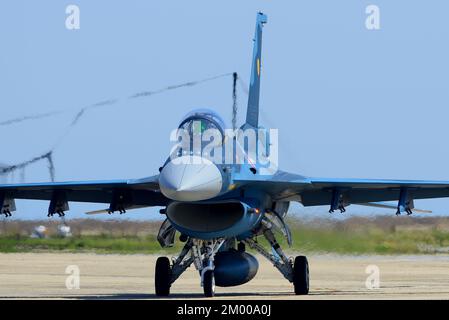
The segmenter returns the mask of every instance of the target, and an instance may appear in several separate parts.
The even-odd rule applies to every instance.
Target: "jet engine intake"
[[[220,201],[218,202],[172,202],[167,207],[166,215],[176,229],[182,233],[191,237],[202,239],[208,239],[237,236],[254,228],[260,221],[262,217],[260,210],[255,210],[243,202],[235,201]]]

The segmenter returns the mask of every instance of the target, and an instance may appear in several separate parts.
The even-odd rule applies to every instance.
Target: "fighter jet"
[[[245,123],[236,130],[228,130],[222,118],[211,110],[194,110],[185,116],[176,130],[176,142],[167,159],[159,169],[159,173],[146,178],[122,180],[11,184],[0,185],[0,211],[8,217],[15,208],[15,199],[28,199],[49,200],[48,216],[63,215],[69,208],[68,202],[107,203],[106,213],[125,213],[128,209],[157,206],[165,219],[160,228],[157,238],[162,247],[173,246],[177,233],[184,246],[179,255],[172,258],[158,257],[155,267],[155,293],[159,296],[168,296],[175,281],[193,264],[198,271],[201,286],[206,297],[215,295],[215,286],[237,286],[249,281],[257,274],[258,264],[257,258],[245,250],[249,247],[270,261],[293,286],[295,295],[305,295],[309,293],[309,266],[306,256],[288,257],[277,240],[280,236],[286,238],[289,245],[292,241],[286,217],[290,202],[295,201],[306,207],[328,205],[330,213],[339,210],[343,212],[348,205],[355,204],[390,207],[385,201],[397,201],[396,213],[412,213],[414,199],[449,197],[449,181],[416,181],[402,180],[313,178],[279,170],[269,159],[274,159],[271,148],[275,141],[273,134],[265,134],[259,124],[259,99],[261,72],[262,30],[267,21],[266,14],[257,13],[246,119]],[[256,151],[251,150],[250,138],[256,136]],[[265,239],[267,244],[262,246],[260,239]]]

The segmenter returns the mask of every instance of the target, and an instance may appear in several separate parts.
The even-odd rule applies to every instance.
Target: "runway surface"
[[[217,287],[215,299],[449,299],[449,256],[354,256],[314,255],[309,257],[311,280],[310,296],[294,296],[291,284],[273,267],[263,258],[259,257],[260,267],[257,276],[250,282],[242,286],[226,288]],[[63,298],[99,299],[155,299],[153,283],[156,255],[112,255],[51,253],[26,253],[14,254],[0,254],[0,298],[58,299]],[[170,298],[187,299],[203,299],[198,274],[192,265],[173,285]],[[70,265],[78,266],[80,273],[80,289],[67,289],[66,284],[67,279],[66,268]],[[368,272],[379,271],[380,289],[371,289],[365,285],[370,274],[366,272],[368,267]],[[371,286],[376,282],[368,281]],[[68,281],[69,285],[76,283]]]

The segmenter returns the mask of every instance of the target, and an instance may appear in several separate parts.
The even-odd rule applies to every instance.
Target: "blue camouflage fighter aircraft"
[[[248,282],[255,276],[258,269],[258,260],[245,249],[250,247],[269,260],[294,287],[294,292],[299,295],[309,294],[309,268],[306,256],[287,257],[276,239],[279,235],[285,237],[290,245],[292,240],[289,228],[285,221],[290,202],[295,201],[305,206],[329,205],[329,211],[339,210],[343,212],[348,205],[355,204],[395,208],[397,214],[403,212],[412,213],[414,199],[449,197],[449,181],[425,181],[312,178],[275,169],[271,174],[262,174],[263,164],[250,159],[238,164],[216,163],[193,152],[180,148],[177,158],[169,157],[156,175],[142,179],[128,180],[11,184],[0,185],[0,211],[8,217],[15,208],[15,199],[49,200],[48,216],[64,215],[70,201],[108,204],[107,213],[124,212],[129,209],[156,206],[163,207],[160,211],[166,218],[160,228],[157,238],[162,247],[173,246],[176,232],[184,246],[180,254],[172,259],[159,256],[155,268],[155,291],[157,296],[168,296],[172,285],[188,267],[194,264],[199,273],[205,296],[214,296],[215,286],[236,286]],[[258,129],[259,100],[261,65],[262,29],[268,18],[262,12],[257,14],[246,120],[240,129]],[[236,140],[226,136],[224,121],[211,110],[195,110],[187,115],[178,127],[191,135],[210,129],[218,130],[225,139]],[[260,237],[265,238],[271,247],[270,252],[256,240]],[[397,206],[389,206],[383,201],[398,201]]]

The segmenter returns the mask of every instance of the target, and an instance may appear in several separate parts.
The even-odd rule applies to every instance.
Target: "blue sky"
[[[43,1],[2,1],[0,13],[0,98],[1,120],[50,111],[66,111],[60,115],[0,128],[3,150],[0,162],[10,164],[27,160],[51,148],[67,128],[78,108],[108,99],[119,98],[119,103],[89,111],[54,152],[57,180],[136,178],[155,174],[167,155],[170,147],[169,134],[185,113],[194,108],[203,107],[213,108],[229,121],[231,114],[231,77],[131,101],[125,98],[139,91],[154,90],[170,85],[235,71],[248,83],[255,17],[259,9],[268,15],[268,23],[264,29],[261,107],[263,111],[261,119],[265,126],[278,128],[281,142],[279,160],[282,169],[311,176],[350,178],[384,178],[449,180],[448,122],[449,114],[449,22],[446,17],[449,7],[448,1],[359,1],[261,1]],[[45,218],[46,202],[18,201],[17,218]],[[47,164],[42,161],[26,169],[25,182],[48,181]],[[370,31],[365,28],[365,9],[370,3],[380,7],[380,30]],[[80,30],[67,30],[65,7],[70,4],[78,5],[81,12]],[[418,201],[414,204],[441,214],[448,213],[449,199]],[[105,205],[71,204],[70,217],[82,217],[84,211],[98,209]],[[147,209],[128,213],[128,218],[157,218],[157,210]],[[298,205],[292,211],[327,216],[327,208],[319,207],[305,210]],[[346,214],[390,212],[352,206]],[[246,96],[239,90],[239,119],[245,115]],[[14,182],[21,182],[17,174]]]

